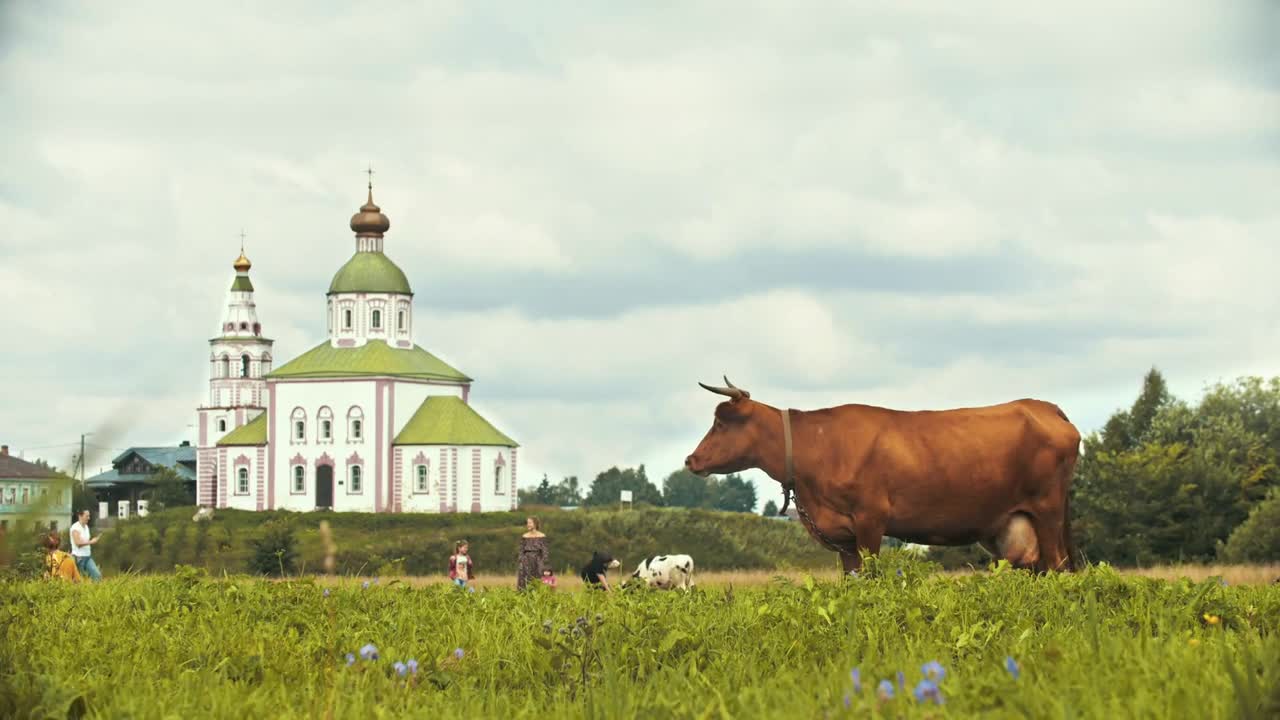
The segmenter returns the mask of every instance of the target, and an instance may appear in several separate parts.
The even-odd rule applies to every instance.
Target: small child
[[[474,564],[468,554],[469,546],[465,540],[455,543],[455,552],[449,559],[449,578],[460,588],[466,587],[467,581],[473,579],[473,568]]]
[[[554,589],[556,586],[556,579],[551,569],[544,569],[542,572],[541,582],[550,588]]]

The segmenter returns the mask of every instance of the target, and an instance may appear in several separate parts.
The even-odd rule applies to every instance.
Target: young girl
[[[541,579],[542,583],[552,589],[556,588],[556,579],[551,569],[547,568],[542,571],[542,577]]]
[[[455,543],[455,552],[449,559],[449,577],[459,587],[465,587],[468,580],[473,579],[473,562],[467,553],[469,548],[468,544],[465,540]]]
[[[55,532],[51,532],[41,540],[46,553],[45,558],[46,567],[50,578],[57,578],[73,582],[81,582],[81,577],[73,557],[60,549],[60,536]]]

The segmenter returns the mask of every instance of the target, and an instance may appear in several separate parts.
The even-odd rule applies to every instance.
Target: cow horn
[[[726,376],[726,383],[728,383],[728,387],[720,387],[710,386],[701,382],[698,383],[701,387],[713,393],[725,396],[735,400],[750,398],[749,392],[738,388],[729,383]]]

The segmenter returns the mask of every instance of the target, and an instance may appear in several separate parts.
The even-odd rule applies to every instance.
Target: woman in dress
[[[517,589],[523,590],[528,582],[540,582],[543,570],[550,567],[547,539],[540,529],[540,524],[537,518],[532,516],[525,519],[527,532],[522,535],[519,546]]]

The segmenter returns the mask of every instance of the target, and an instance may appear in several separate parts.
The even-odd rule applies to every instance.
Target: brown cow
[[[854,403],[812,411],[783,410],[755,401],[725,378],[727,387],[700,386],[731,399],[717,406],[712,428],[685,462],[686,469],[701,476],[758,468],[783,485],[784,495],[794,489],[797,512],[814,539],[840,554],[845,572],[861,568],[860,551],[877,553],[885,534],[907,542],[937,545],[962,545],[978,542],[994,556],[1006,558],[1017,567],[1075,570],[1069,522],[1068,495],[1079,451],[1080,434],[1057,405],[1028,398],[993,406],[935,411],[901,411]]]

